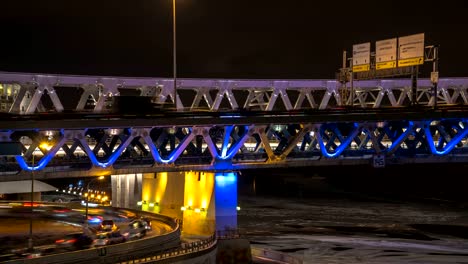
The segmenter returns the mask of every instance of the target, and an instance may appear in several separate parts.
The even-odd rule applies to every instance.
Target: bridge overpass
[[[23,73],[0,73],[0,88],[2,116],[0,123],[0,139],[3,144],[14,142],[20,145],[21,154],[4,158],[0,164],[0,180],[5,181],[30,179],[32,170],[37,179],[107,175],[112,177],[113,205],[167,214],[184,220],[184,228],[195,233],[212,234],[215,230],[236,228],[237,171],[248,168],[367,164],[380,167],[390,164],[436,162],[467,162],[467,156],[467,78],[440,79],[436,97],[429,79],[419,79],[417,90],[417,102],[411,102],[411,80],[401,79],[356,81],[353,88],[353,102],[344,101],[340,90],[349,88],[336,80],[222,80],[178,79],[176,106],[172,109],[164,109],[165,103],[173,101],[174,88],[172,79],[154,78],[131,78],[92,76],[70,76]],[[151,97],[164,106],[154,112],[125,114],[112,112],[112,98],[124,95]]]

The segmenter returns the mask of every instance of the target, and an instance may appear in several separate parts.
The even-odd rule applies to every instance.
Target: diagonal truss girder
[[[320,158],[341,159],[351,156],[366,159],[369,154],[406,157],[412,157],[416,155],[437,156],[453,153],[468,153],[468,119],[422,121],[323,123],[282,124],[260,125],[230,125],[175,127],[161,127],[88,129],[76,130],[61,129],[52,131],[24,130],[2,132],[2,141],[20,141],[23,146],[23,154],[15,157],[17,163],[21,170],[41,170],[47,167],[62,166],[86,158],[92,167],[109,168],[119,164],[124,160],[135,161],[141,159],[149,160],[152,167],[171,166],[198,165],[203,158],[214,170],[218,163],[228,161],[233,167],[237,164],[255,164],[259,166],[266,164],[285,163],[299,159],[303,160]],[[49,142],[49,147],[42,147],[44,141]]]
[[[151,96],[154,102],[163,103],[174,102],[174,84],[172,79],[158,78],[145,78],[59,75],[0,72],[0,80],[1,102],[7,105],[1,112],[21,114],[32,114],[40,112],[86,111],[97,112],[106,112],[112,103],[112,97],[129,92],[138,96]],[[341,83],[336,80],[240,80],[218,79],[178,79],[177,88],[178,111],[193,111],[197,110],[214,111],[236,110],[240,108],[244,110],[261,110],[265,111],[286,110],[329,109],[345,104],[340,95]],[[408,105],[412,97],[411,80],[407,79],[362,80],[353,82],[353,106],[364,108],[399,107]],[[436,98],[439,106],[457,104],[468,105],[468,78],[443,78],[439,80],[436,97],[432,93],[433,84],[430,79],[420,78],[418,82],[416,97],[419,105],[433,106]],[[77,95],[71,96],[77,90],[81,91]],[[351,91],[349,84],[345,88]],[[179,93],[184,93],[183,99]],[[185,91],[191,91],[190,95]]]

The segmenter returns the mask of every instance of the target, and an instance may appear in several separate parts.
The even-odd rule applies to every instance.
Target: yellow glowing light
[[[49,150],[51,147],[47,142],[43,142],[40,144],[40,148]]]

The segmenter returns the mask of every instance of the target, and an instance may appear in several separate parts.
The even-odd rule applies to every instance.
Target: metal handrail
[[[217,244],[217,238],[216,234],[211,234],[208,238],[192,242],[186,243],[182,243],[179,247],[158,252],[157,252],[145,257],[137,257],[127,256],[126,259],[116,263],[120,264],[124,264],[143,263],[149,262],[154,263],[155,261],[159,261],[191,254],[196,252],[200,252],[211,249]]]

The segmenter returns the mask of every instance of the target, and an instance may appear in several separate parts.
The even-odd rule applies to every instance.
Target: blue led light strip
[[[466,128],[462,131],[460,132],[448,142],[442,150],[437,150],[436,146],[435,146],[433,138],[430,129],[430,125],[429,127],[430,122],[429,122],[425,125],[424,129],[426,137],[426,139],[433,155],[444,155],[448,153],[468,134],[468,129]]]
[[[121,154],[134,138],[135,137],[130,134],[125,141],[120,144],[117,150],[111,154],[109,158],[104,162],[100,162],[97,158],[94,153],[90,148],[85,139],[79,139],[84,150],[90,159],[93,165],[105,168],[112,165],[118,158]]]
[[[149,135],[143,136],[144,139],[146,143],[149,148],[152,155],[155,160],[160,163],[165,163],[165,164],[174,162],[182,153],[193,138],[195,136],[190,127],[189,132],[176,148],[169,154],[167,159],[163,159],[159,153],[152,139]]]
[[[217,155],[216,159],[226,160],[230,159],[234,158],[233,157],[243,145],[248,138],[248,130],[249,132],[248,126],[244,126],[244,132],[240,139],[232,145],[230,149],[229,148],[229,141],[231,134],[231,133],[234,128],[234,126],[225,126],[225,131],[223,143],[221,153],[221,155]]]
[[[408,123],[408,127],[396,140],[392,142],[392,145],[388,148],[387,148],[386,152],[391,152],[395,150],[396,150],[396,148],[400,146],[404,139],[405,139],[408,137],[409,133],[413,131],[414,123],[413,121],[409,121]]]
[[[29,166],[24,159],[25,158],[21,155],[14,156],[17,162],[22,169],[26,171],[35,171],[44,169],[46,166],[65,142],[66,137],[62,136],[58,142],[48,151],[46,155],[45,155],[38,161],[36,166],[34,166],[36,164],[32,164],[33,166]],[[62,134],[63,136],[63,132],[62,130]]]
[[[360,131],[359,127],[357,123],[353,123],[354,129],[348,136],[345,141],[340,144],[336,149],[334,153],[331,153],[327,152],[326,147],[323,141],[322,135],[324,132],[324,127],[326,126],[321,126],[319,132],[317,135],[318,142],[322,153],[325,157],[332,158],[339,156],[350,144]]]

